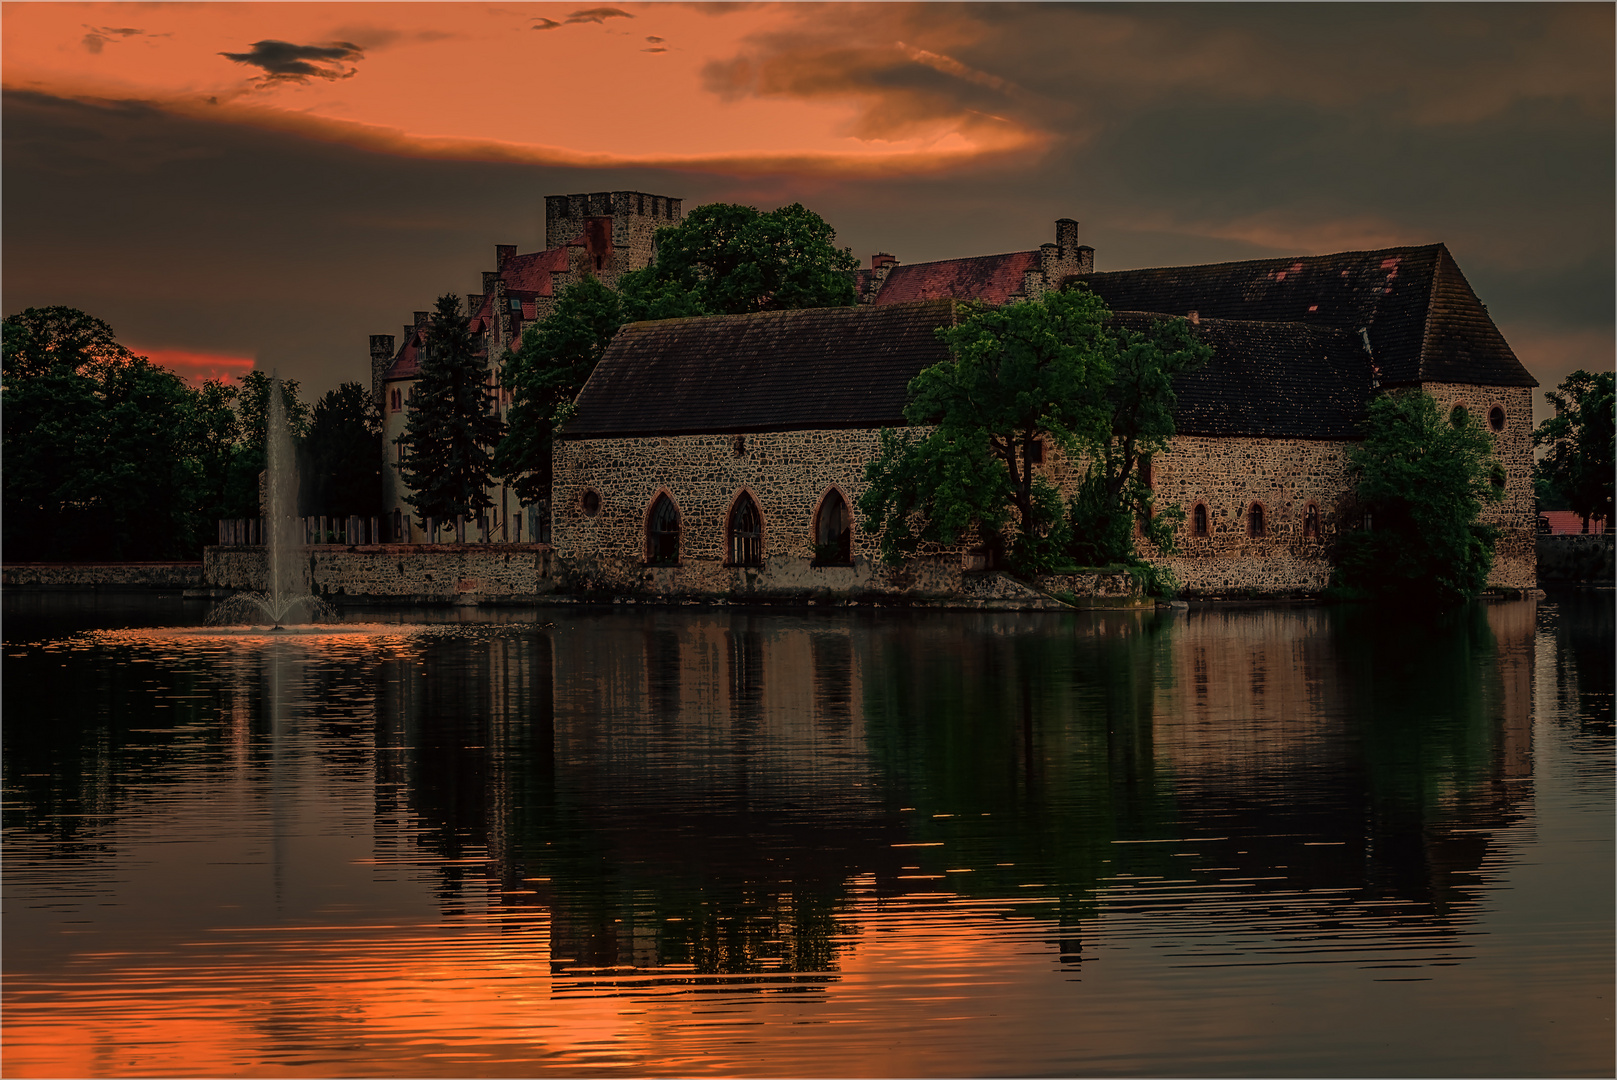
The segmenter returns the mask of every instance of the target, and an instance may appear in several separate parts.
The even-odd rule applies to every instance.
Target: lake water
[[[1613,600],[1609,590],[1473,607],[1438,623],[1324,607],[1053,614],[651,608],[348,612],[342,624],[277,635],[208,630],[199,602],[5,594],[3,1071],[7,1075],[1030,1075],[1611,1076],[1614,1070]]]

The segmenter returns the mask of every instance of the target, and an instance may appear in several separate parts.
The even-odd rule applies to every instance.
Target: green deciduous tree
[[[303,442],[300,495],[301,513],[342,517],[352,514],[367,517],[381,513],[381,479],[382,433],[381,418],[370,392],[358,382],[347,382],[326,394],[313,406],[308,433]]]
[[[493,472],[505,479],[525,505],[550,499],[552,431],[584,384],[623,321],[623,307],[617,294],[590,276],[564,290],[549,317],[527,328],[517,349],[507,355],[502,370],[502,383],[511,392],[507,430],[494,455]]]
[[[1086,527],[1125,521],[1124,554],[1132,556],[1132,512],[1149,504],[1149,492],[1134,479],[1139,458],[1165,446],[1172,433],[1172,378],[1211,354],[1181,327],[1165,323],[1139,333],[1113,326],[1105,303],[1085,290],[1047,294],[1042,300],[980,311],[939,332],[954,358],[925,370],[910,383],[906,419],[913,425],[933,425],[928,433],[884,432],[878,455],[866,470],[867,489],[858,502],[865,528],[880,536],[884,558],[894,562],[925,543],[952,544],[975,531],[974,541],[1002,553],[1014,570],[1039,573],[1069,560],[1074,540],[1059,491],[1035,468],[1047,444],[1091,462],[1081,510],[1071,517]],[[1094,548],[1097,538],[1086,535],[1081,542]]]
[[[678,226],[658,231],[656,262],[650,267],[624,275],[619,282],[627,318],[634,320],[717,314],[739,314],[768,310],[851,305],[855,300],[851,271],[858,266],[850,251],[835,247],[835,232],[821,217],[797,203],[765,213],[748,206],[717,203],[696,207]]]
[[[414,386],[405,433],[399,439],[402,453],[398,468],[412,495],[406,496],[424,527],[427,516],[443,522],[458,515],[473,515],[493,504],[487,492],[491,473],[491,455],[504,427],[494,407],[486,365],[476,357],[466,315],[457,296],[449,294],[439,298],[427,332],[419,375]]]
[[[72,308],[33,308],[5,319],[0,401],[3,414],[5,545],[9,559],[174,558],[195,555],[204,525],[201,474],[195,443],[202,421],[196,395],[178,376],[119,346],[109,326]]]
[[[1591,520],[1604,520],[1609,528],[1613,523],[1613,488],[1617,465],[1617,440],[1614,436],[1614,417],[1617,412],[1617,403],[1614,399],[1614,373],[1577,370],[1544,397],[1555,408],[1555,415],[1540,424],[1533,434],[1533,445],[1547,450],[1535,467],[1535,477],[1553,498],[1560,500],[1582,518],[1585,533]]]
[[[1491,440],[1476,419],[1460,409],[1445,417],[1431,395],[1420,390],[1383,394],[1370,402],[1363,443],[1349,454],[1349,468],[1368,526],[1346,534],[1338,542],[1335,584],[1349,594],[1396,600],[1422,606],[1448,607],[1480,594],[1486,583],[1499,530],[1478,520],[1483,504],[1503,498],[1503,473],[1493,458]]]
[[[1156,320],[1142,331],[1111,325],[1105,341],[1112,378],[1107,394],[1108,419],[1100,438],[1089,444],[1089,468],[1071,504],[1072,553],[1077,562],[1090,566],[1135,562],[1135,523],[1161,553],[1172,552],[1174,527],[1184,516],[1178,506],[1166,513],[1156,513],[1150,488],[1142,474],[1151,457],[1167,448],[1175,432],[1174,413],[1177,403],[1173,380],[1209,361],[1213,350],[1193,337],[1186,319]]]

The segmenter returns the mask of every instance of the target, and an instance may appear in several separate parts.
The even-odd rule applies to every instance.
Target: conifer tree
[[[412,493],[406,497],[423,527],[428,516],[442,522],[460,515],[472,515],[493,505],[488,493],[492,450],[501,437],[503,426],[494,407],[485,364],[476,357],[468,321],[457,295],[447,294],[438,299],[429,327],[404,434],[398,440],[402,452],[398,466],[403,482]]]

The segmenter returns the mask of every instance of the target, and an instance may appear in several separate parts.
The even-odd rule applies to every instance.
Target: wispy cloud
[[[357,73],[357,68],[348,62],[363,59],[364,51],[360,46],[345,42],[334,42],[324,45],[300,45],[272,39],[254,42],[247,53],[220,52],[220,55],[237,63],[260,68],[265,74],[258,80],[264,83],[285,82],[306,83],[312,78],[330,81],[349,78]]]
[[[607,19],[620,18],[635,18],[632,14],[619,8],[609,7],[595,7],[597,8],[581,9],[570,13],[565,20],[568,24],[589,23],[603,24]]]
[[[81,40],[82,46],[91,54],[100,54],[108,43],[139,36],[147,36],[145,31],[138,28],[116,27],[92,27],[85,25],[87,32]]]

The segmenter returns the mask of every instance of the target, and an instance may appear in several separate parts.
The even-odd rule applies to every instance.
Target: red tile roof
[[[1040,252],[1036,250],[997,255],[983,256],[892,266],[874,303],[881,305],[940,299],[952,299],[1000,304],[1023,291],[1026,273],[1040,268]]]
[[[1552,534],[1578,534],[1583,532],[1583,519],[1573,511],[1560,511],[1540,510],[1537,515],[1540,519],[1548,521],[1550,527],[1548,531]],[[1590,533],[1603,533],[1606,527],[1603,520],[1591,519],[1589,526]]]

